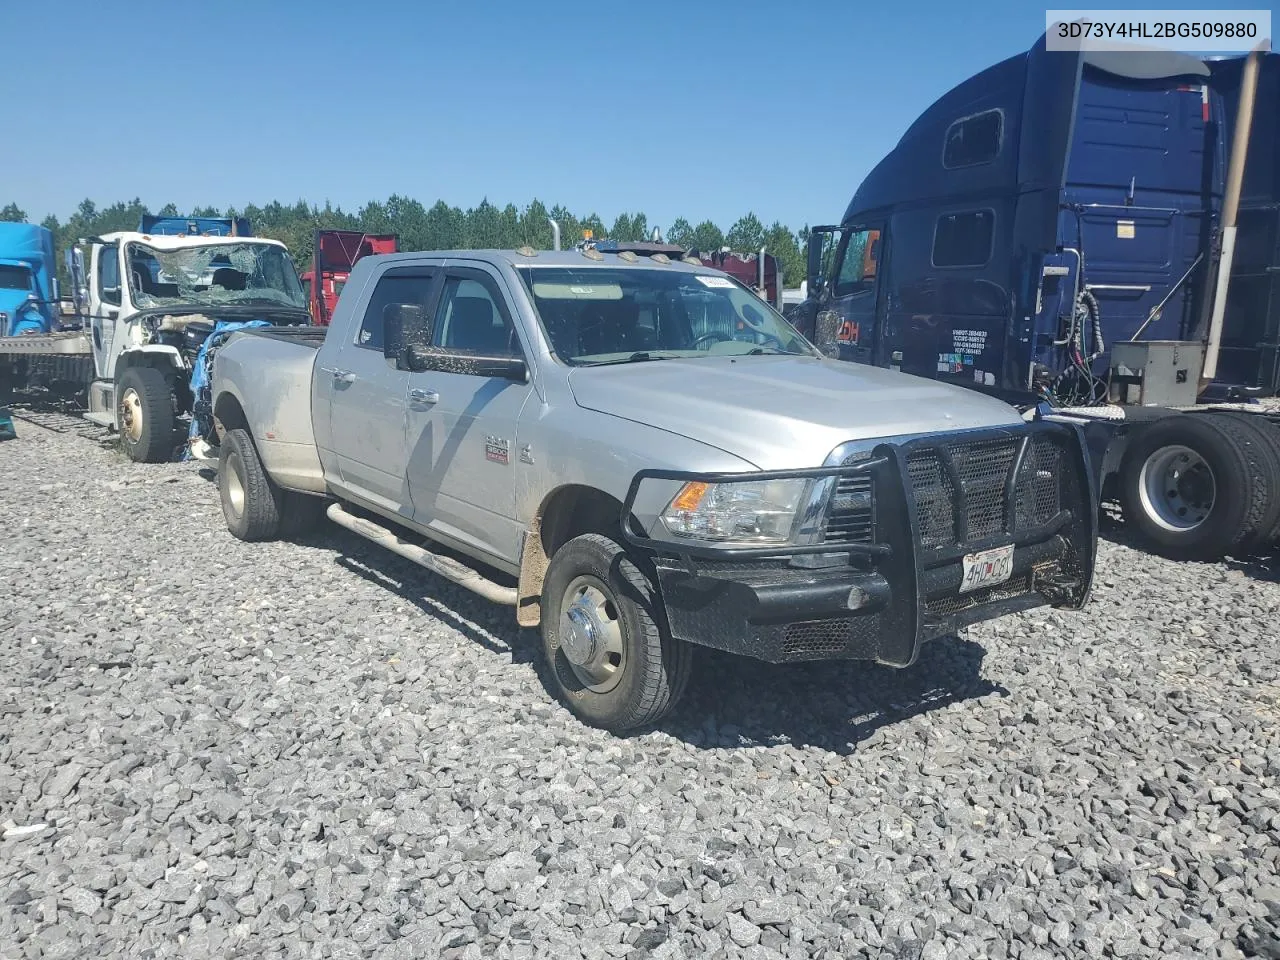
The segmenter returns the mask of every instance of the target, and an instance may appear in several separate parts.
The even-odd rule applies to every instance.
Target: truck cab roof
[[[225,245],[233,243],[272,245],[284,248],[282,241],[258,237],[230,236],[203,236],[148,234],[132,231],[117,231],[100,235],[96,239],[106,243],[122,243],[135,242],[142,243],[159,250],[171,250],[212,245]]]
[[[425,258],[444,259],[458,259],[487,262],[496,266],[507,265],[515,268],[545,266],[588,268],[595,266],[630,269],[655,268],[695,273],[720,274],[721,272],[703,264],[691,264],[674,258],[665,263],[651,257],[627,252],[617,253],[595,250],[531,251],[492,249],[481,250],[414,251],[380,255],[361,260],[380,263],[397,260],[413,261]]]

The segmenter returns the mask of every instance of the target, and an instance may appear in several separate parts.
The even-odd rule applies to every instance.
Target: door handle
[[[344,383],[352,383],[357,379],[356,375],[350,371],[337,368],[321,368],[322,372],[329,373],[335,382]]]
[[[411,402],[425,404],[436,404],[439,400],[439,395],[437,391],[414,388],[409,391],[409,398]]]

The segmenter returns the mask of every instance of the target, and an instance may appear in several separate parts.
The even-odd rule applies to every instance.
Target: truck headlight
[[[720,542],[728,541],[761,544],[786,543],[791,539],[798,514],[808,499],[811,481],[794,478],[777,480],[718,483],[690,482],[685,484],[661,514],[661,521],[671,534],[678,537]]]

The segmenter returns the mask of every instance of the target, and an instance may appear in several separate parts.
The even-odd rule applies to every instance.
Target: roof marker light
[[[593,248],[585,248],[581,251],[583,256],[592,260],[599,261],[604,259],[604,254]]]
[[[650,259],[655,262],[661,264],[669,264],[671,261],[667,255],[663,253],[657,253],[652,255]]]
[[[622,261],[629,263],[635,263],[638,259],[637,255],[631,251],[623,251],[617,255]]]
[[[537,253],[530,245],[525,245],[517,248],[516,253],[525,257],[536,257]]]

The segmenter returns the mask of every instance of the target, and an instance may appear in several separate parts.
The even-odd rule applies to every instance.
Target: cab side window
[[[114,244],[101,247],[98,253],[98,292],[103,303],[119,306],[121,302],[119,256],[119,248]]]
[[[846,296],[874,289],[879,260],[881,231],[877,229],[852,230],[846,237],[839,269],[836,276],[834,290],[835,296]]]
[[[521,355],[519,344],[502,298],[490,281],[466,276],[449,276],[446,280],[433,325],[432,345],[468,356],[503,357]]]
[[[393,310],[406,305],[417,307],[421,315],[425,315],[432,289],[434,275],[431,270],[423,268],[396,268],[385,273],[377,282],[371,295],[359,330],[356,336],[356,346],[382,352],[384,347],[384,333],[387,314]]]

